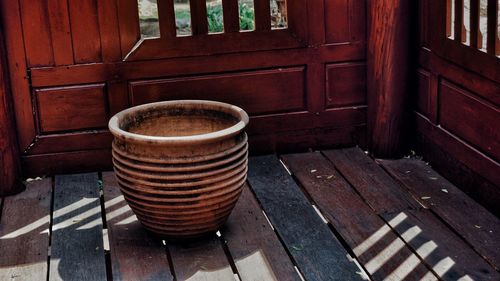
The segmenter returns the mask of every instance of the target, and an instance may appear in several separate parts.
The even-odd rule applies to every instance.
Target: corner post
[[[405,149],[405,129],[409,124],[407,123],[409,114],[407,106],[410,95],[409,82],[409,74],[410,60],[409,56],[410,40],[410,0],[374,0],[368,2],[368,35],[367,62],[368,106],[368,138],[369,150],[375,157],[390,158],[401,156]]]
[[[14,123],[12,102],[11,99],[10,84],[7,65],[7,56],[5,46],[5,39],[3,31],[0,25],[0,197],[16,194],[24,190],[24,186],[21,181],[20,154],[19,154],[16,130]]]

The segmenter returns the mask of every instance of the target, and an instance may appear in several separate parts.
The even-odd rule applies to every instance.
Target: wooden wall
[[[221,35],[207,35],[202,16],[196,18],[199,22],[193,36],[178,38],[172,28],[172,19],[167,17],[172,1],[161,0],[163,18],[160,22],[162,39],[141,41],[138,48],[132,49],[139,39],[136,0],[0,0],[2,23],[5,27],[18,136],[25,175],[34,175],[110,168],[110,136],[107,130],[107,120],[115,113],[132,105],[163,100],[196,98],[220,100],[241,106],[251,114],[251,121],[248,131],[251,136],[251,150],[255,153],[306,149],[310,147],[345,146],[365,142],[366,106],[366,2],[361,0],[288,0],[289,27],[285,30],[272,31],[266,22],[265,5],[257,11],[257,31],[240,33],[232,27]],[[223,15],[237,15],[236,10],[228,10]],[[255,0],[262,4],[265,0]]]
[[[419,14],[420,26],[418,69],[416,73],[415,116],[417,135],[417,149],[437,170],[495,213],[500,215],[500,180],[500,59],[496,57],[493,44],[488,46],[488,52],[484,52],[446,38],[444,26],[446,13],[446,1],[420,0]]]

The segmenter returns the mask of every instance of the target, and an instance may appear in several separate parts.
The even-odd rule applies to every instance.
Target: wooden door
[[[267,152],[306,149],[310,147],[347,145],[364,142],[366,115],[365,63],[366,53],[366,0],[220,0],[223,30],[213,31],[208,16],[215,1],[190,0],[189,5],[189,34],[179,34],[180,24],[176,0],[0,0],[3,25],[5,29],[19,140],[25,173],[33,174],[110,168],[110,149],[111,136],[107,130],[107,120],[115,113],[128,107],[149,102],[174,99],[211,99],[232,103],[244,108],[251,116],[249,131],[252,152]],[[144,34],[144,22],[138,5],[145,1],[156,6],[157,14],[152,22],[157,25],[156,34]],[[255,25],[249,30],[240,30],[242,4],[250,5]],[[276,16],[287,18],[277,26]]]

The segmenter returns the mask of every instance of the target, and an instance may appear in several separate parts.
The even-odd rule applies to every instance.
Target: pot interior
[[[240,120],[234,116],[228,113],[211,109],[189,108],[178,107],[172,108],[152,108],[148,110],[137,111],[125,117],[120,126],[121,129],[131,133],[149,136],[170,137],[191,136],[211,133],[226,129],[237,124]]]

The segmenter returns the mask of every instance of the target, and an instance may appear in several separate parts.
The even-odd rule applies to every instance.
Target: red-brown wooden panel
[[[73,43],[75,63],[84,63],[97,62],[101,61],[101,45],[97,6],[97,0],[69,0],[70,19]]]
[[[50,31],[54,55],[55,65],[68,65],[73,64],[73,48],[71,38],[71,28],[69,19],[68,0],[49,0],[47,6],[50,24]]]
[[[364,41],[366,36],[366,0],[329,0],[325,2],[325,17],[326,39],[327,43],[351,42],[358,41]]]
[[[24,36],[26,53],[28,65],[33,66],[45,66],[54,64],[54,60],[50,36],[49,18],[47,10],[47,5],[46,1],[20,0],[20,5]]]
[[[39,89],[35,90],[38,103],[38,108],[40,128],[43,133],[58,131],[75,130],[89,128],[97,128],[106,126],[108,117],[106,104],[105,89],[105,84],[97,84],[95,85],[75,86],[71,87],[53,88]]]
[[[132,82],[130,86],[131,104],[136,105],[157,101],[179,99],[208,99],[226,102],[240,106],[252,115],[274,112],[296,111],[305,109],[304,76],[304,67],[292,68],[225,74],[155,80],[151,80]]]
[[[500,159],[500,130],[498,130],[500,116],[500,112],[499,108],[472,96],[472,94],[444,80],[441,84],[439,113],[441,125],[446,129],[474,145],[482,151],[496,159]]]
[[[340,64],[335,64],[327,65],[326,69],[327,75],[327,108],[357,104],[366,104],[366,63],[342,63]]]
[[[416,107],[417,111],[428,117],[429,111],[428,105],[428,101],[430,94],[430,73],[422,69],[419,69],[417,74],[418,76],[418,89],[416,101],[417,102]]]

